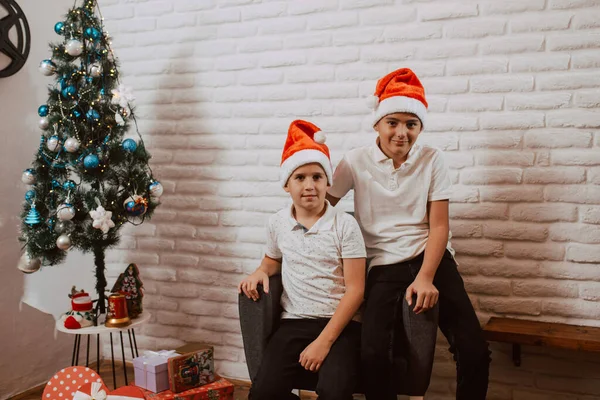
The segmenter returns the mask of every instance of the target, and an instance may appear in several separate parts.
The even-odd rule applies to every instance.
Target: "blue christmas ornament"
[[[132,139],[127,139],[122,142],[122,148],[127,152],[132,153],[136,151],[137,147],[137,143]]]
[[[38,114],[40,117],[44,117],[48,115],[49,113],[49,109],[48,105],[41,105],[38,109]]]
[[[99,158],[94,154],[88,154],[84,159],[84,164],[85,168],[92,169],[97,168],[99,165]]]
[[[97,121],[100,119],[100,115],[96,110],[92,109],[90,109],[86,114],[87,119],[91,121]]]
[[[86,38],[91,39],[95,41],[99,39],[100,39],[101,36],[100,31],[99,32],[96,28],[90,27],[89,27],[85,29],[84,34]]]
[[[75,87],[71,85],[68,86],[62,90],[62,96],[67,99],[72,99],[75,97],[76,93],[77,92]]]
[[[68,85],[68,77],[64,76],[59,80],[59,82],[61,91],[65,89]]]
[[[27,202],[31,202],[35,197],[35,191],[33,190],[28,190],[25,194],[25,199]]]
[[[124,203],[124,207],[128,215],[136,217],[146,214],[148,201],[144,198],[138,195],[134,195],[126,199]]]
[[[100,95],[104,96],[105,92],[104,88],[101,88],[99,92],[100,94]]]
[[[66,190],[73,190],[77,187],[76,186],[75,182],[71,180],[68,180],[64,182],[63,187]]]
[[[82,114],[81,113],[79,110],[74,110],[73,109],[72,114],[75,118],[80,118]]]
[[[159,198],[163,193],[163,187],[161,183],[157,181],[151,183],[148,188],[151,197],[155,198]]]
[[[57,188],[61,187],[61,185],[57,180],[53,179],[52,182],[52,186],[53,188]]]
[[[54,27],[54,30],[56,34],[62,35],[64,32],[65,25],[64,22],[60,21],[62,22],[57,22]]]
[[[31,209],[26,217],[24,222],[29,225],[32,226],[40,223],[41,221],[41,217],[39,213],[36,209],[34,204],[32,204]]]

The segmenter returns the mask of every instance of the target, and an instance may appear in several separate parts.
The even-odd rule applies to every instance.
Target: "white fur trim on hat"
[[[289,157],[281,164],[280,171],[280,182],[282,187],[284,188],[289,178],[296,169],[304,165],[312,163],[318,163],[323,167],[330,185],[332,184],[332,179],[333,175],[331,162],[330,161],[326,154],[318,150],[309,149],[305,150],[302,150],[295,153]]]
[[[415,114],[421,121],[424,130],[427,113],[427,109],[424,104],[420,101],[410,97],[400,96],[393,96],[385,99],[379,103],[373,114],[373,120],[372,124],[373,126],[378,123],[381,119],[387,115],[400,112]]]

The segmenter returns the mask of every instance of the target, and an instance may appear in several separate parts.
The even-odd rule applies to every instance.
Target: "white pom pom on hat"
[[[371,95],[366,98],[366,104],[369,109],[374,110],[376,109],[379,104],[379,97],[374,95]]]
[[[318,131],[314,133],[313,137],[315,142],[320,144],[324,144],[325,143],[327,138],[325,133],[322,131]]]

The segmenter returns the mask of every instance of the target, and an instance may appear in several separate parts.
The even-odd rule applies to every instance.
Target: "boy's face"
[[[394,160],[405,160],[410,150],[416,141],[422,129],[422,124],[418,117],[413,114],[407,113],[394,113],[383,117],[374,127],[379,136],[379,144],[383,153]]]
[[[302,166],[296,169],[289,178],[284,190],[290,194],[292,198],[295,207],[303,209],[307,211],[321,211],[324,204],[326,193],[329,186],[326,175],[321,165],[317,163],[311,163]]]

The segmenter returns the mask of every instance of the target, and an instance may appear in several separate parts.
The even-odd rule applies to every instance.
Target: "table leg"
[[[71,366],[75,366],[75,356],[77,345],[77,336],[79,335],[75,335],[73,348],[72,359]]]
[[[119,331],[120,336],[120,340],[122,353],[123,369],[124,370],[125,386],[129,385],[128,384],[127,372],[126,365],[125,354],[124,347],[123,336],[122,331]]]
[[[90,366],[89,365],[89,360],[90,342],[90,335],[87,335],[87,342],[86,359],[86,367]]]
[[[81,338],[81,335],[76,335],[77,337],[77,343],[76,358],[75,362],[77,362],[73,365],[78,365],[79,363],[79,354]]]
[[[131,330],[134,343],[136,355],[136,357],[139,357],[139,354],[136,340],[135,333],[134,329],[132,328]]]
[[[115,369],[114,351],[113,346],[113,339],[112,332],[110,332],[111,352],[112,369],[113,379],[113,384],[115,390],[117,387]]]
[[[131,329],[127,329],[129,340],[132,357],[132,360],[136,357],[134,353],[134,349],[132,341],[131,333]]]
[[[97,334],[97,373],[100,374],[100,358],[99,354],[100,344],[100,334]]]

